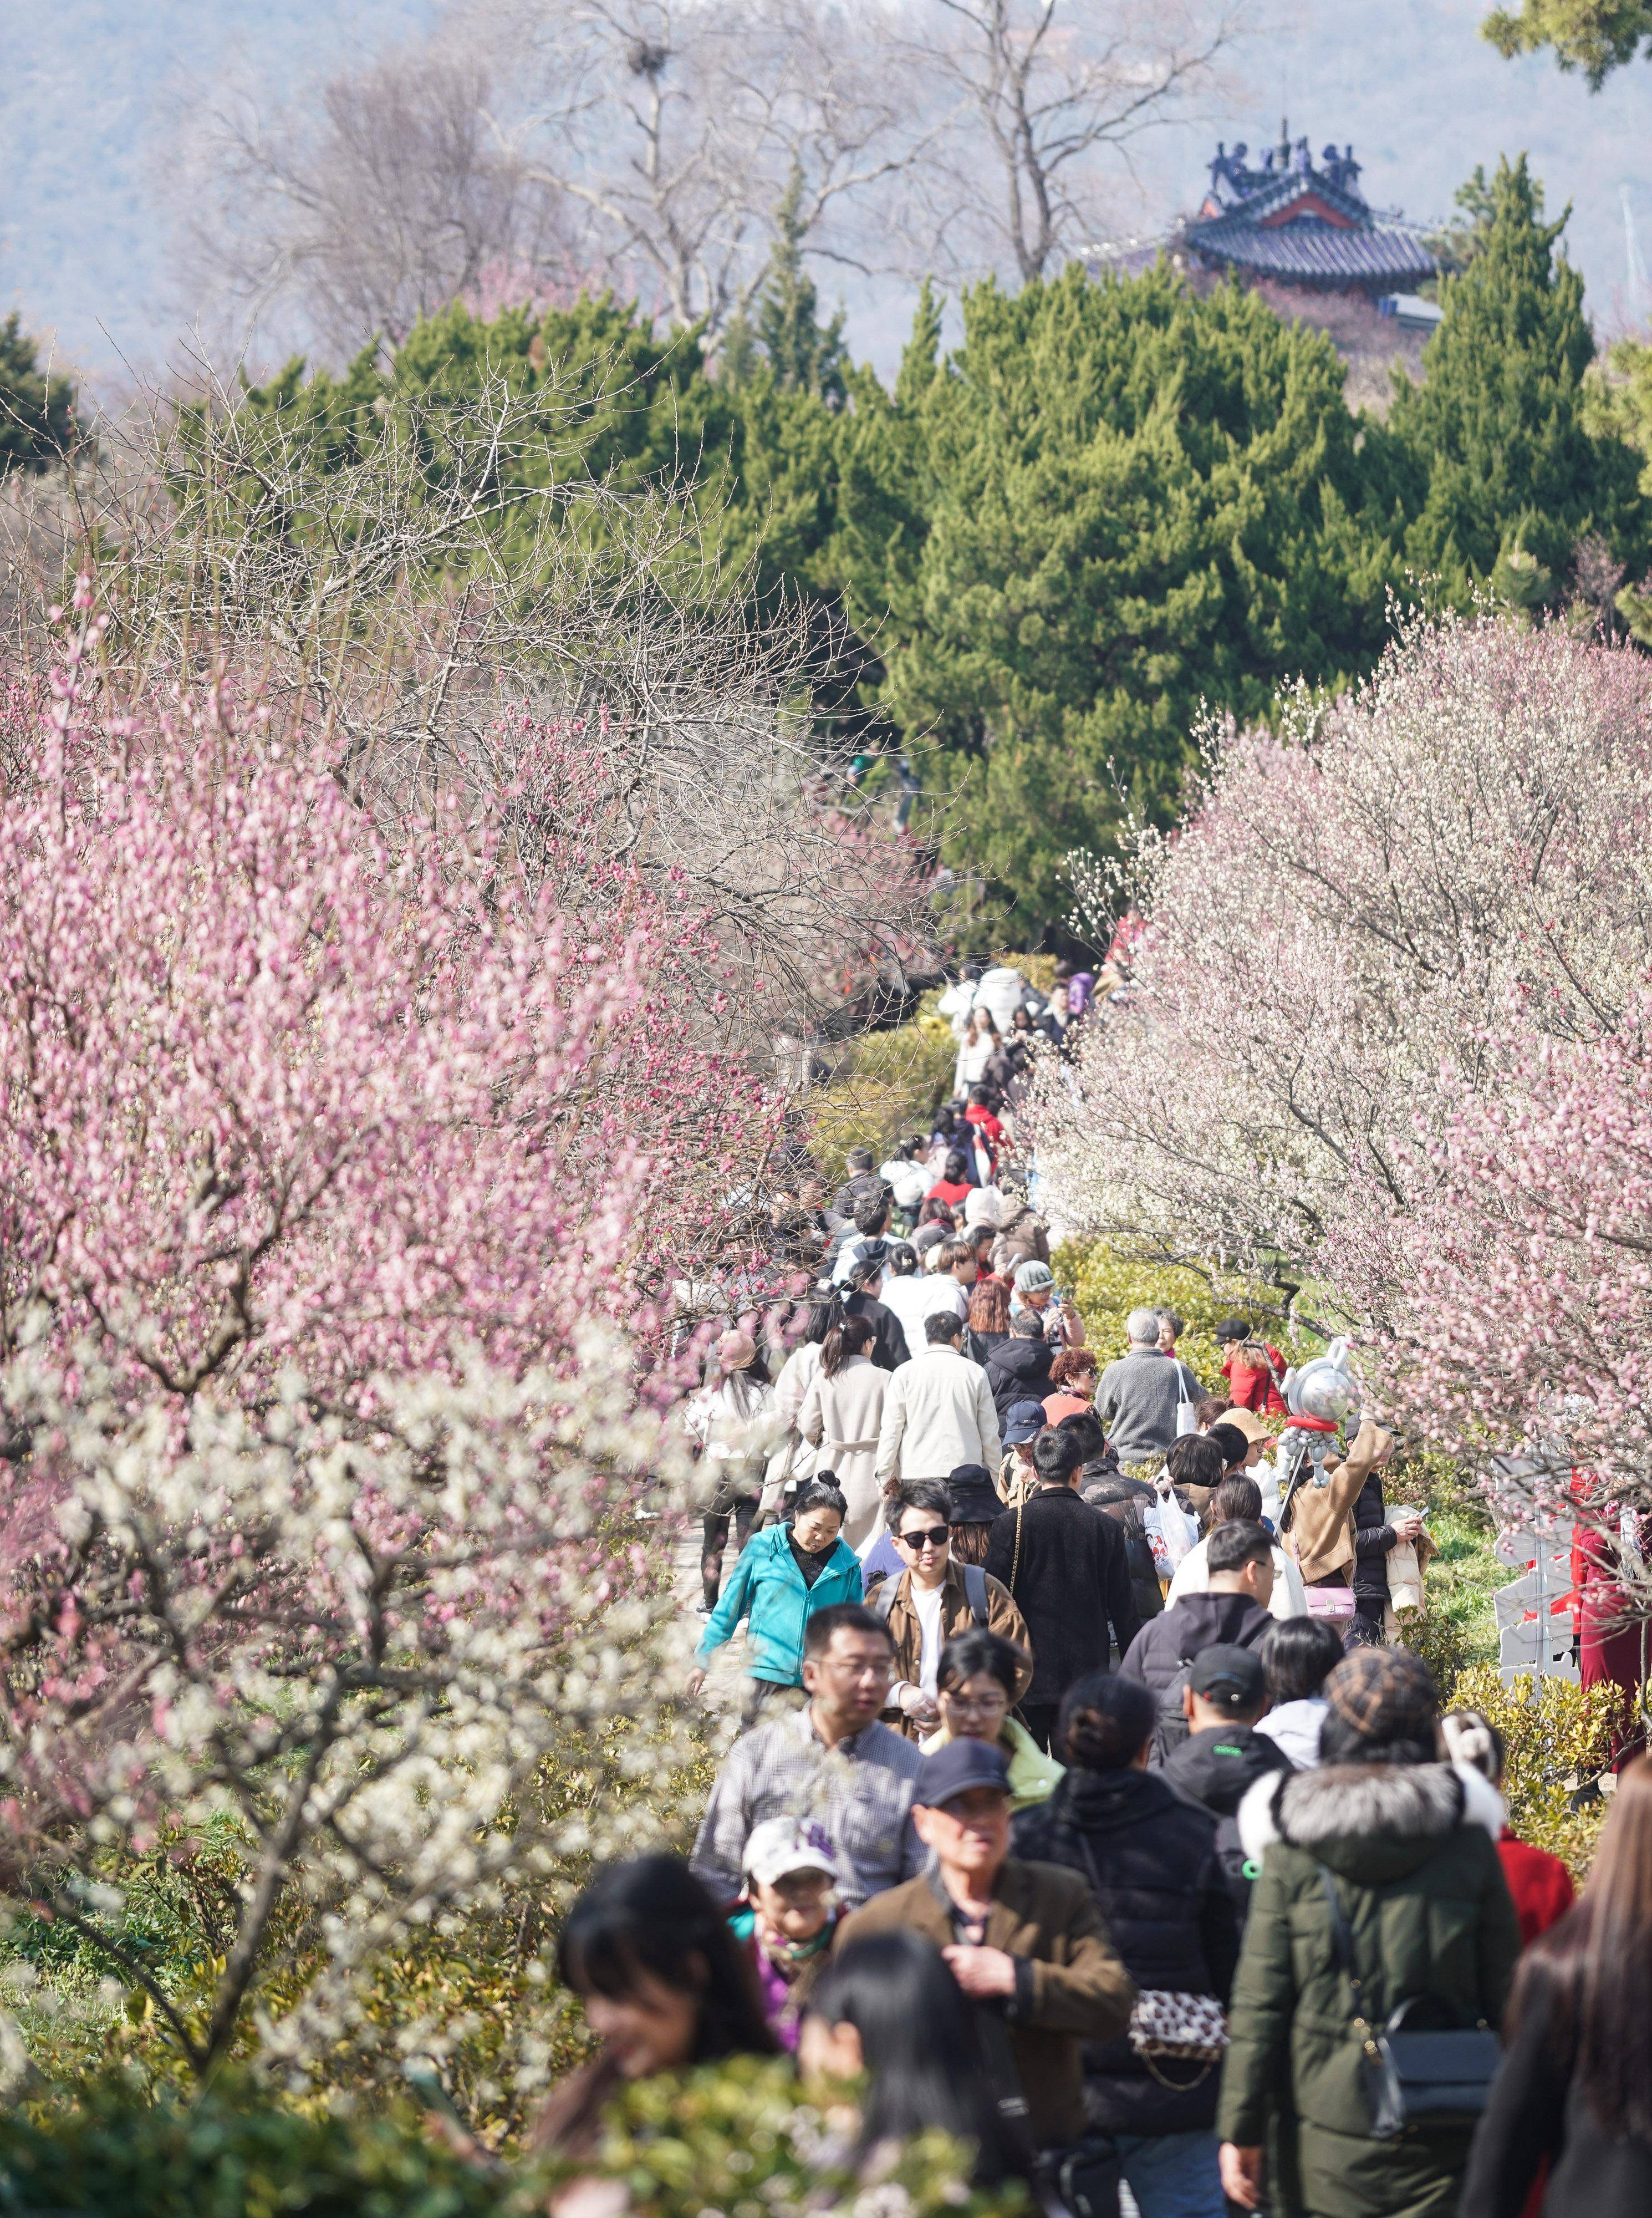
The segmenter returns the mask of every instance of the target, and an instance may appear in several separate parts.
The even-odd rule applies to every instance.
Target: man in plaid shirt
[[[840,1874],[838,1894],[846,1910],[923,1870],[927,1858],[911,1821],[911,1804],[922,1760],[916,1745],[877,1721],[890,1687],[894,1652],[888,1628],[869,1609],[850,1602],[823,1609],[808,1620],[804,1641],[803,1682],[811,1699],[804,1708],[762,1724],[736,1742],[718,1775],[690,1858],[692,1869],[721,1900],[732,1900],[741,1891],[746,1843],[757,1824],[777,1816],[812,1818],[824,1828],[832,1845]]]

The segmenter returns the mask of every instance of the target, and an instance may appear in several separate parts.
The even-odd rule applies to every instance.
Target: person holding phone
[[[1082,1348],[1086,1343],[1085,1326],[1070,1291],[1058,1288],[1049,1264],[1030,1260],[1017,1267],[1012,1279],[1012,1317],[1021,1311],[1031,1311],[1040,1317],[1044,1337],[1055,1347],[1064,1348]]]

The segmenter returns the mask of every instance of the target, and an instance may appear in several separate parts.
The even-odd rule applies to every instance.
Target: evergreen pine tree
[[[82,437],[76,417],[74,388],[69,380],[40,370],[37,344],[23,332],[15,310],[0,323],[0,477],[15,468],[37,474],[64,457]]]
[[[935,301],[925,296],[893,400],[857,409],[839,443],[844,465],[833,552],[846,576],[849,611],[862,635],[875,641],[888,672],[881,697],[903,732],[929,735],[962,802],[948,816],[947,859],[989,872],[1017,904],[1018,928],[1034,932],[1069,908],[1064,858],[1073,847],[1104,846],[1117,828],[1121,796],[1165,815],[1177,806],[1203,701],[1248,718],[1268,713],[1278,685],[1301,674],[1317,683],[1370,666],[1382,644],[1391,550],[1366,515],[1366,482],[1340,360],[1323,334],[1281,320],[1257,297],[1228,286],[1199,299],[1163,267],[1138,279],[1092,281],[1079,268],[1009,296],[990,282],[965,294],[963,344],[941,362]]]
[[[1421,385],[1398,379],[1384,438],[1375,443],[1396,469],[1409,563],[1439,578],[1448,598],[1465,602],[1477,586],[1490,585],[1519,607],[1551,604],[1562,596],[1578,540],[1596,533],[1621,560],[1645,559],[1649,506],[1637,487],[1637,456],[1622,438],[1591,427],[1584,380],[1595,347],[1583,310],[1583,279],[1556,250],[1567,217],[1544,222],[1541,194],[1523,156],[1516,165],[1500,163],[1468,266],[1441,286],[1445,319],[1425,350]]]
[[[800,215],[801,178],[795,171],[777,212],[777,235],[753,320],[755,338],[780,389],[812,393],[833,408],[845,405],[846,356],[841,341],[845,318],[842,310],[826,325],[820,322],[817,289],[801,259],[804,230]]]

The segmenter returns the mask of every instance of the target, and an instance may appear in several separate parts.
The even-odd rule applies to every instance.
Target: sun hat
[[[1218,1424],[1241,1433],[1249,1445],[1271,1438],[1268,1428],[1250,1410],[1235,1405],[1224,1409],[1210,1429],[1214,1430]]]

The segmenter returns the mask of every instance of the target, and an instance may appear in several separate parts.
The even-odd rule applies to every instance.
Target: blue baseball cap
[[[1021,1445],[1031,1440],[1047,1426],[1048,1419],[1043,1406],[1038,1402],[1028,1400],[1012,1404],[1006,1415],[1003,1435],[1005,1445],[1011,1447]]]
[[[972,1738],[959,1738],[925,1757],[913,1795],[916,1802],[928,1807],[939,1807],[962,1794],[983,1786],[1009,1794],[1008,1756],[999,1744]]]

